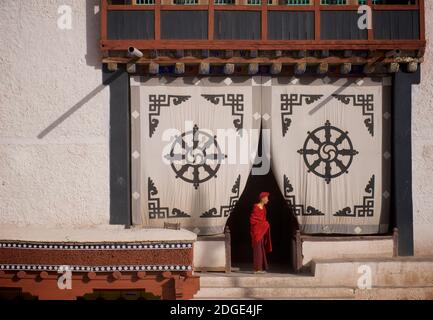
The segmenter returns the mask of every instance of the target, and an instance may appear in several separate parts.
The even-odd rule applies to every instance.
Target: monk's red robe
[[[250,232],[252,241],[252,245],[254,248],[255,243],[262,239],[264,240],[264,243],[266,252],[272,252],[272,246],[270,232],[270,227],[269,223],[266,219],[267,212],[264,206],[262,210],[257,204],[254,204],[252,212],[250,216]]]

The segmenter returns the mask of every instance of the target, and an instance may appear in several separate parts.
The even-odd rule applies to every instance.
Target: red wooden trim
[[[5,288],[14,288],[21,289],[23,293],[29,294],[42,300],[74,300],[87,294],[91,294],[98,290],[139,291],[143,291],[151,293],[156,296],[160,296],[162,300],[170,299],[168,300],[181,299],[179,300],[191,299],[198,291],[200,287],[200,280],[198,276],[180,272],[175,274],[159,272],[151,274],[140,274],[137,272],[128,272],[116,273],[114,282],[112,273],[97,273],[89,279],[87,273],[74,273],[72,276],[72,288],[69,290],[60,290],[57,283],[58,279],[58,272],[26,272],[25,278],[21,279],[16,275],[20,272],[12,271],[0,272],[0,287]]]
[[[375,10],[381,11],[396,10],[402,10],[407,11],[418,10],[418,6],[416,5],[372,5],[372,9]]]
[[[112,11],[132,10],[143,11],[155,10],[156,5],[107,5],[107,10]],[[223,11],[225,10],[234,11],[238,10],[251,11],[262,11],[262,5],[216,5],[214,9]],[[315,5],[286,6],[282,5],[271,5],[266,9],[270,10],[285,11],[314,11]],[[372,9],[381,11],[394,10],[417,10],[420,8],[420,4],[416,5],[371,5]],[[195,5],[191,6],[173,5],[161,5],[161,10],[188,10],[192,11],[199,10],[207,10],[208,5]],[[319,5],[321,11],[357,11],[358,5]]]
[[[208,40],[213,40],[214,38],[214,0],[209,0],[208,5]]]
[[[425,4],[424,0],[418,0],[419,10],[419,16],[420,30],[419,28],[420,36],[420,40],[425,40]]]
[[[374,29],[373,22],[373,10],[371,9],[371,20],[372,28],[367,30],[369,31],[367,32],[368,36],[368,40],[373,40],[374,38],[374,34],[373,29],[374,31],[373,27]],[[367,5],[371,8],[372,8],[373,3],[372,2],[374,1],[370,0],[367,0]]]
[[[262,4],[261,2],[261,39],[262,41],[266,41],[268,37],[267,35],[268,31],[267,21],[268,15],[268,6],[267,1],[269,0],[261,0]]]
[[[160,31],[161,27],[160,18],[161,4],[161,0],[156,0],[155,3],[154,22],[155,23],[154,28],[155,36],[155,40],[160,40]]]
[[[269,5],[268,8],[268,10],[273,11],[314,11],[314,6],[312,5],[287,6],[281,5]]]
[[[222,6],[215,6],[215,11],[261,11],[262,9],[262,7],[261,6],[253,5],[226,5]]]
[[[392,10],[418,10],[418,6],[416,5],[373,5],[372,3],[371,8],[374,10],[381,10],[385,11]],[[359,7],[359,5],[321,5],[319,10],[326,11],[357,11]]]
[[[272,40],[260,41],[262,40],[163,40],[106,40],[100,42],[103,45],[102,50],[125,50],[131,45],[141,49],[209,49],[222,50],[227,49],[250,50],[320,50],[327,49],[342,50],[346,49],[359,50],[376,50],[380,49],[387,50],[397,49],[417,50],[425,47],[426,41],[422,40],[374,40],[372,41],[364,40]]]
[[[139,5],[141,6],[135,5],[108,5],[107,9],[110,11],[121,11],[126,10],[145,11],[153,10],[155,9],[155,5]]]
[[[101,35],[101,40],[107,40],[108,36],[107,35],[107,0],[101,0],[101,31],[100,29]]]
[[[289,57],[277,57],[279,58],[267,57],[250,58],[248,57],[231,57],[233,58],[217,57],[200,58],[192,56],[177,58],[166,56],[159,56],[155,58],[144,58],[144,57],[134,61],[135,64],[148,64],[152,62],[162,65],[172,65],[176,63],[182,63],[191,65],[195,64],[199,64],[203,62],[217,65],[221,65],[229,63],[240,64],[248,64],[252,63],[265,64],[277,63],[288,64],[296,64],[300,62],[299,58]],[[338,65],[344,63],[348,63],[364,65],[365,64],[373,64],[378,61],[378,57],[370,57],[366,58],[357,56],[346,57],[330,56],[325,58],[313,57],[306,57],[302,59],[302,62],[309,64],[327,63],[331,65]],[[103,58],[103,63],[109,64],[107,63],[125,64],[130,63],[131,59],[127,57],[114,57]],[[380,62],[385,64],[394,62],[398,62],[398,58],[392,57],[382,57]],[[221,240],[222,236],[210,236],[206,237],[200,237],[200,241],[214,241]],[[415,57],[413,61],[419,61]]]
[[[320,5],[320,0],[319,0],[315,2],[319,2],[318,4],[320,8],[321,11],[357,11],[359,7],[359,5]]]
[[[320,27],[321,15],[320,11],[321,9],[320,0],[315,0],[314,3],[315,17],[314,21],[315,25],[315,41],[319,41],[321,37],[320,32],[321,34]]]
[[[161,10],[174,11],[199,11],[208,10],[208,5],[161,5]]]

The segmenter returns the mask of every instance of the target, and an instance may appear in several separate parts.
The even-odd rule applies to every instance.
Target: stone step
[[[277,298],[331,298],[335,297],[342,298],[353,298],[355,293],[354,288],[334,287],[310,288],[301,287],[297,288],[242,288],[238,287],[228,288],[212,288],[202,287],[194,297],[196,299],[210,298],[221,299],[229,299],[250,298],[257,299],[268,298],[272,299]]]
[[[355,296],[357,299],[380,300],[433,300],[433,285],[426,287],[385,287],[368,289],[364,290],[356,289],[355,292]]]
[[[259,287],[285,288],[288,287],[301,287],[314,286],[318,281],[312,276],[296,276],[290,275],[284,276],[262,275],[258,275],[256,276],[200,276],[200,287],[216,288],[227,287],[225,288],[238,287],[244,288]]]
[[[319,280],[321,285],[349,286],[357,287],[358,278],[369,268],[372,278],[372,285],[376,287],[393,287],[400,286],[421,287],[427,285],[433,284],[433,258],[415,258],[404,258],[382,259],[378,260],[372,259],[358,259],[355,261],[342,260],[318,261],[313,261],[312,270],[315,279]]]
[[[313,298],[309,297],[302,297],[292,298],[288,297],[278,298],[262,298],[264,297],[256,298],[229,298],[213,297],[209,297],[203,298],[197,297],[199,298],[194,298],[190,300],[230,300],[228,301],[235,300],[286,300],[355,300],[355,297],[317,297]]]
[[[409,286],[416,287],[433,284],[433,258],[394,258],[392,259],[370,259],[344,260],[331,260],[313,261],[311,274],[270,273],[255,275],[245,272],[234,272],[230,274],[218,273],[198,273],[200,279],[201,287],[243,287],[247,288],[254,287],[314,287],[318,286],[339,287],[357,287],[357,282],[361,275],[365,273],[367,267],[371,272],[373,286],[383,286],[388,287]]]
[[[195,300],[253,300],[258,299],[269,300],[267,299],[276,300],[350,300],[356,299],[361,300],[433,300],[433,286],[425,287],[374,287],[370,289],[334,288],[284,288],[288,290],[282,290],[283,288],[213,288],[202,288],[194,297]]]

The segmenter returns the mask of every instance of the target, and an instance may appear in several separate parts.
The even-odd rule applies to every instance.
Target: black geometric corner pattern
[[[374,137],[374,104],[373,102],[374,98],[373,94],[369,94],[347,95],[341,95],[333,94],[332,96],[341,102],[348,105],[352,99],[354,106],[362,106],[362,114],[365,118],[364,123],[370,135]]]
[[[353,145],[347,131],[344,131],[339,128],[332,126],[329,120],[326,120],[325,125],[317,128],[311,132],[307,131],[307,137],[302,148],[297,151],[299,154],[303,155],[304,162],[308,169],[308,172],[311,172],[317,176],[325,179],[326,183],[330,183],[331,179],[335,178],[347,172],[352,163],[354,156],[358,154],[359,152],[353,148]],[[347,148],[341,148],[341,145],[347,145]],[[333,169],[332,164],[336,164]],[[323,139],[319,137],[325,137]]]
[[[161,207],[160,202],[160,198],[155,196],[159,195],[158,194],[158,190],[155,185],[152,179],[148,176],[148,203],[149,219],[154,219],[177,218],[188,218],[192,216],[179,209],[175,208],[172,209],[171,214],[168,207]]]
[[[224,217],[228,217],[233,210],[240,196],[240,187],[241,175],[238,175],[238,176],[231,190],[232,194],[233,194],[229,199],[229,203],[230,204],[221,206],[219,212],[216,208],[212,208],[207,211],[206,211],[199,216],[202,218],[211,218]]]
[[[218,105],[222,101],[222,105],[231,107],[232,116],[236,118],[232,121],[234,126],[238,132],[243,128],[244,108],[244,94],[218,94],[220,95],[203,94],[202,97],[213,104]]]
[[[365,191],[369,195],[363,196],[363,200],[362,204],[358,205],[354,205],[353,210],[349,207],[346,207],[336,212],[333,216],[344,217],[374,217],[374,202],[375,180],[375,175],[372,176],[366,186]],[[296,204],[295,196],[291,193],[293,192],[293,188],[287,176],[285,175],[283,176],[284,190],[284,197],[287,203],[292,210],[296,216],[321,216],[326,215],[319,210],[311,206],[308,206],[306,212],[304,210],[304,205]]]
[[[168,215],[169,209],[168,207],[161,207],[160,202],[160,198],[155,196],[159,195],[158,194],[158,191],[153,181],[149,176],[148,179],[148,203],[149,219],[163,219]]]
[[[366,196],[363,196],[362,204],[358,205],[354,205],[353,212],[349,206],[335,213],[334,216],[343,217],[374,217],[374,203],[375,181],[375,176],[373,174],[365,188]]]
[[[304,100],[307,105],[314,103],[323,97],[323,95],[316,95],[294,94],[281,94],[280,98],[281,102],[281,114],[282,132],[282,136],[285,136],[290,126],[292,121],[289,115],[292,115],[294,106],[302,106]]]
[[[171,107],[171,101],[173,105],[179,105],[184,102],[190,99],[192,96],[170,95],[157,95],[153,94],[149,96],[149,137],[152,137],[159,123],[158,117],[160,116],[162,106],[163,107]]]
[[[284,197],[289,207],[295,215],[296,216],[323,216],[324,214],[319,210],[311,206],[307,206],[307,210],[304,210],[304,205],[298,204],[297,205],[295,195],[291,194],[294,190],[287,176],[284,173],[283,177],[284,191]]]

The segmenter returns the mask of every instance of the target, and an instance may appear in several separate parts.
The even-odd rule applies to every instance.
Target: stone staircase
[[[409,258],[369,259],[343,260],[327,260],[313,261],[310,270],[306,273],[301,274],[271,273],[254,275],[249,271],[239,271],[228,274],[220,273],[197,273],[200,277],[200,289],[193,298],[199,300],[212,300],[275,299],[402,299],[433,299],[433,257],[419,258]],[[368,274],[371,274],[371,288],[363,289],[358,287],[358,282],[366,284],[362,279],[368,279]]]

